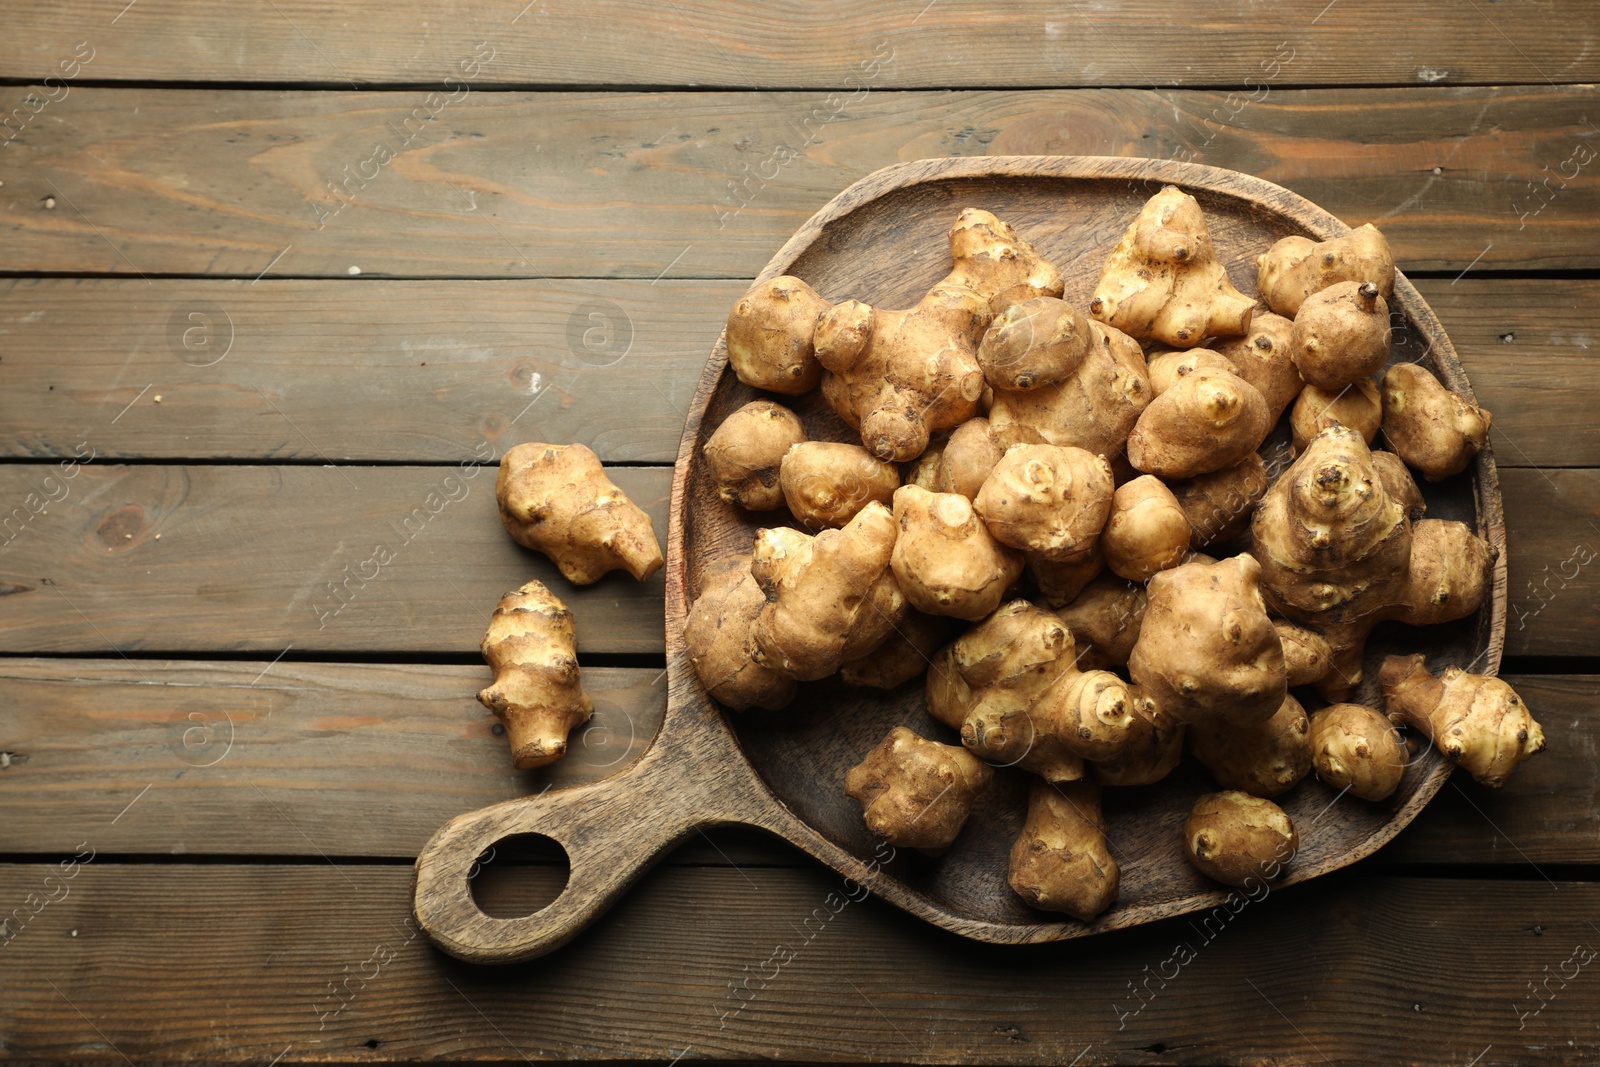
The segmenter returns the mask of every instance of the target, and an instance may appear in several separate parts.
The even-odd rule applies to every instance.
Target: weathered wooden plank
[[[362,83],[439,83],[448,76],[485,85],[567,84],[776,86],[827,88],[874,86],[1236,85],[1260,82],[1280,65],[1284,79],[1303,84],[1468,84],[1600,80],[1600,67],[1586,46],[1596,27],[1592,9],[1578,0],[1503,2],[1482,10],[1438,1],[1408,6],[1404,35],[1373,34],[1372,26],[1386,11],[1371,2],[1348,2],[1330,10],[1322,0],[1280,5],[1269,20],[1251,9],[1217,10],[1196,0],[1171,5],[1145,0],[1108,9],[1053,6],[1040,0],[997,8],[973,3],[831,2],[780,11],[751,2],[692,0],[664,6],[617,0],[564,9],[516,0],[482,3],[319,4],[294,0],[242,8],[220,24],[177,0],[147,0],[123,16],[117,6],[77,0],[53,6],[53,17],[19,10],[0,54],[0,69],[9,77],[43,78],[87,40],[85,76],[97,79]],[[481,71],[459,65],[477,56]]]
[[[445,959],[408,928],[412,872],[407,867],[119,866],[81,863],[68,881],[52,865],[0,867],[0,899],[18,907],[56,894],[10,941],[0,981],[0,1028],[7,1057],[23,1060],[270,1062],[569,1059],[670,1061],[678,1057],[796,1062],[994,1062],[1024,1064],[1260,1063],[1419,1064],[1585,1064],[1600,1054],[1594,1023],[1600,988],[1580,961],[1593,959],[1600,887],[1581,883],[1404,879],[1336,875],[1194,921],[1181,919],[1080,942],[1005,950],[970,944],[872,901],[848,903],[838,877],[806,869],[660,869],[645,877],[613,912],[558,954],[518,967],[477,969]]]
[[[84,441],[101,457],[267,461],[316,456],[305,437],[335,461],[461,462],[486,439],[500,441],[533,392],[551,391],[517,423],[547,440],[585,442],[609,462],[671,462],[676,454],[685,408],[728,308],[745,287],[738,281],[369,281],[329,289],[325,281],[268,279],[250,287],[227,281],[45,278],[0,281],[0,383],[1,449],[13,456],[67,458]],[[1481,401],[1495,413],[1496,460],[1504,466],[1600,466],[1600,431],[1590,397],[1600,390],[1593,308],[1600,300],[1600,282],[1588,279],[1476,278],[1420,280],[1419,287],[1452,336]],[[304,439],[281,420],[262,418],[265,384]]]
[[[102,847],[124,854],[307,855],[413,857],[444,820],[507,799],[606,777],[640,754],[655,735],[666,701],[660,672],[646,669],[588,669],[583,679],[598,708],[590,724],[576,734],[568,757],[546,772],[522,773],[512,769],[492,717],[472,699],[490,675],[483,667],[227,661],[0,660],[0,700],[10,710],[0,728],[0,750],[10,754],[0,780],[0,853],[70,853],[136,797],[138,816],[118,819],[115,841]],[[1382,850],[1380,863],[1600,863],[1600,771],[1593,758],[1599,726],[1592,714],[1600,676],[1515,676],[1508,679],[1535,710],[1551,742],[1499,792],[1476,788],[1461,774],[1395,842]],[[678,863],[812,863],[784,849],[693,841],[673,856]],[[394,785],[407,782],[407,803],[394,804]]]
[[[567,584],[544,557],[515,545],[501,527],[494,498],[495,466],[418,468],[109,466],[88,462],[69,480],[58,478],[56,466],[0,467],[0,500],[23,502],[25,522],[0,551],[0,591],[9,594],[0,624],[0,648],[23,651],[193,650],[368,650],[474,653],[497,599],[532,577],[551,583],[575,614],[581,652],[657,652],[663,649],[662,575],[640,584],[619,571],[582,590]],[[659,537],[664,536],[669,470],[614,469],[615,482],[651,516]],[[28,495],[54,493],[61,499],[40,512],[32,515]]]
[[[1411,269],[1597,266],[1600,190],[1592,176],[1594,86],[1526,88],[1267,90],[1255,104],[1215,92],[1127,89],[870,93],[838,107],[817,93],[484,93],[245,91],[79,89],[32,120],[4,151],[0,269],[28,271],[344,276],[351,270],[396,276],[750,277],[821,204],[854,181],[883,166],[916,157],[1029,153],[1176,157],[1243,171],[1289,186],[1350,222],[1378,221]]]
[[[662,578],[639,584],[619,572],[586,589],[570,588],[544,559],[507,539],[496,515],[490,468],[464,479],[459,468],[282,466],[268,467],[117,465],[89,462],[65,480],[56,465],[0,465],[0,497],[12,510],[0,516],[0,590],[8,593],[0,623],[0,652],[139,650],[185,652],[357,651],[471,653],[481,638],[486,615],[503,593],[533,576],[552,582],[575,612],[582,650],[592,653],[657,652],[663,649]],[[1600,469],[1508,469],[1501,473],[1509,535],[1511,617],[1506,648],[1509,655],[1593,655],[1600,600],[1594,593],[1600,544]],[[669,468],[617,468],[614,479],[664,530]]]
[[[103,457],[420,462],[456,462],[481,457],[484,444],[529,439],[586,443],[609,462],[672,462],[689,402],[724,317],[746,283],[646,281],[374,281],[330,286],[326,281],[269,279],[251,287],[217,280],[57,279],[0,280],[0,423],[9,455],[67,457],[84,441]]]

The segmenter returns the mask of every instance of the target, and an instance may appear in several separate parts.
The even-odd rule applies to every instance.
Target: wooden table
[[[1594,1063],[1600,1056],[1600,774],[1596,773],[1600,551],[1600,162],[1600,17],[1588,0],[1304,4],[835,2],[780,6],[719,0],[339,4],[270,0],[221,11],[173,0],[66,0],[8,9],[0,39],[0,227],[0,522],[0,916],[0,1057],[13,1062],[727,1060],[1079,1063]],[[484,804],[609,773],[648,744],[663,708],[661,585],[613,578],[571,597],[597,717],[567,761],[549,773],[517,774],[475,692],[488,678],[475,647],[499,594],[551,568],[508,542],[493,514],[492,461],[520,440],[586,441],[664,530],[666,485],[686,403],[726,309],[763,262],[813,210],[854,179],[901,159],[982,154],[1117,154],[1196,159],[1288,185],[1354,224],[1375,220],[1453,338],[1494,425],[1508,520],[1512,611],[1504,670],[1544,722],[1551,748],[1495,794],[1458,775],[1410,830],[1357,868],[1267,897],[1207,936],[1185,919],[1063,945],[1011,950],[967,944],[872,900],[839,907],[837,876],[750,834],[711,833],[676,852],[597,925],[555,956],[517,967],[482,970],[446,959],[408,926],[412,857],[441,821]],[[556,890],[558,867],[498,859],[480,877],[490,907],[526,911]]]

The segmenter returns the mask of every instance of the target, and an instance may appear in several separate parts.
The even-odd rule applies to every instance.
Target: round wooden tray
[[[743,512],[719,499],[700,460],[703,441],[728,414],[760,395],[735,380],[719,337],[688,414],[673,484],[666,570],[667,713],[652,746],[636,763],[603,782],[505,803],[460,817],[442,828],[417,860],[416,916],[443,949],[469,961],[505,962],[538,956],[559,946],[610,905],[654,860],[688,835],[712,825],[747,824],[770,830],[891,903],[965,937],[1000,943],[1033,943],[1071,938],[1216,907],[1228,893],[1199,875],[1180,856],[1180,829],[1193,799],[1215,786],[1190,762],[1155,787],[1105,790],[1108,839],[1122,873],[1118,903],[1092,923],[1066,921],[1025,906],[1006,883],[1007,854],[1024,817],[1025,775],[1003,769],[952,849],[939,859],[893,850],[872,838],[842,785],[844,775],[896,724],[953,743],[953,733],[926,715],[920,681],[888,694],[850,689],[833,680],[803,685],[793,705],[781,713],[724,713],[706,696],[685,655],[681,628],[707,562],[749,547],[756,529],[777,519]],[[1085,308],[1106,256],[1143,203],[1164,184],[1176,184],[1200,200],[1219,256],[1240,292],[1256,292],[1254,258],[1282,236],[1334,237],[1350,232],[1342,222],[1290,191],[1241,173],[1169,161],[1090,157],[999,157],[919,161],[884,169],[851,186],[810,219],[765,267],[757,280],[796,274],[832,302],[853,297],[883,307],[909,307],[950,268],[947,233],[960,210],[971,205],[995,212],[1062,270],[1068,300]],[[1491,595],[1471,620],[1420,630],[1386,623],[1368,644],[1366,682],[1351,698],[1377,707],[1376,664],[1389,652],[1425,652],[1434,671],[1452,664],[1494,674],[1503,644],[1506,607],[1504,533],[1496,469],[1487,448],[1464,475],[1424,487],[1430,516],[1470,521],[1496,552]],[[1426,749],[1409,767],[1396,794],[1379,805],[1353,799],[1308,778],[1280,801],[1300,830],[1300,850],[1281,885],[1299,883],[1368,856],[1408,824],[1442,785],[1452,768]],[[565,847],[572,867],[564,893],[535,915],[512,919],[488,917],[473,904],[467,876],[474,858],[497,840],[521,832],[547,835]],[[1473,396],[1448,338],[1413,286],[1400,275],[1391,305],[1396,335],[1390,362],[1422,361],[1456,392]],[[795,404],[814,439],[856,440],[814,394]]]

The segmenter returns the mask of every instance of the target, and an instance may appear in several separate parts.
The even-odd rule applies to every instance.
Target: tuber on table
[[[613,569],[625,569],[636,579],[645,580],[663,565],[663,557],[648,516],[608,479],[596,454],[583,444],[559,445],[526,442],[509,449],[501,459],[495,490],[503,526],[516,542],[549,556],[566,579],[576,585],[592,584]]]
[[[1183,828],[1184,854],[1200,872],[1223,884],[1250,889],[1252,881],[1265,883],[1277,878],[1298,850],[1299,837],[1288,815],[1274,802],[1242,792],[1230,790],[1201,796],[1192,809]]]
[[[556,762],[566,753],[568,732],[589,719],[593,705],[581,685],[572,612],[542,583],[533,579],[500,599],[481,644],[482,655],[495,674],[493,683],[478,694],[479,702],[501,719],[517,769],[532,770]]]
[[[1379,677],[1390,720],[1422,731],[1449,761],[1467,770],[1479,783],[1498,789],[1517,766],[1543,750],[1546,743],[1542,729],[1514,689],[1498,678],[1468,673],[1457,667],[1448,667],[1437,679],[1426,669],[1423,655],[1386,657]]]

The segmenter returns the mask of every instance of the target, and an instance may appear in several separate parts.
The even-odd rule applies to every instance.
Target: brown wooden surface
[[[1180,158],[1250,173],[1291,188],[1353,225],[1376,221],[1409,271],[1600,267],[1600,189],[1574,154],[1593,137],[1594,88],[1540,85],[1519,88],[1276,90],[1242,108],[1225,93],[1136,89],[871,93],[835,115],[815,93],[472,94],[446,107],[415,137],[401,126],[428,94],[79,88],[43,111],[5,151],[0,207],[0,270],[223,275],[249,280],[261,275],[347,277],[352,266],[367,276],[749,278],[790,234],[835,193],[877,169],[910,159],[1034,153]],[[380,143],[399,155],[391,164],[368,164]],[[341,202],[326,185],[349,181]]]
[[[1600,984],[1559,976],[1576,943],[1600,949],[1591,881],[1600,844],[1595,775],[1596,566],[1572,563],[1598,547],[1600,439],[1594,409],[1596,164],[1570,169],[1593,139],[1595,9],[1580,1],[1429,3],[1010,5],[566,5],[454,0],[444,5],[240,4],[226,11],[169,0],[8,7],[0,40],[5,115],[83,41],[96,57],[0,154],[0,369],[0,499],[10,509],[80,440],[100,450],[69,496],[0,554],[1,626],[0,851],[0,905],[46,890],[38,862],[92,841],[100,856],[0,954],[0,1062],[395,1062],[419,1058],[892,1062],[1538,1064],[1600,1059]],[[615,464],[669,461],[698,370],[732,296],[815,207],[877,166],[928,156],[1087,152],[1191,158],[1275,179],[1354,223],[1377,219],[1455,342],[1478,394],[1492,409],[1508,514],[1511,661],[1552,745],[1497,794],[1455,776],[1414,825],[1363,865],[1251,907],[1121,1032],[1112,1007],[1195,933],[1181,920],[1067,945],[985,950],[873,902],[851,905],[812,940],[804,921],[842,885],[811,859],[755,834],[715,831],[685,843],[576,943],[534,964],[480,973],[406,939],[412,856],[442,819],[465,809],[602,773],[617,731],[655,722],[660,704],[660,593],[608,585],[574,600],[601,724],[550,778],[514,774],[473,693],[487,680],[470,615],[543,565],[497,541],[478,480],[315,640],[305,586],[424,496],[482,442],[581,438]],[[496,49],[480,78],[320,231],[312,205],[336,206],[324,183],[361,163],[482,40]],[[497,914],[529,910],[555,893],[555,870],[491,865],[474,887]],[[567,322],[589,301],[624,311],[635,337],[624,360],[572,347]],[[168,334],[172,317],[216,305],[235,321],[235,346],[215,365]],[[121,505],[156,509],[187,478],[177,553]],[[382,945],[397,953],[342,1011],[332,990]],[[882,41],[895,51],[862,96],[840,80]],[[89,612],[42,609],[45,575]],[[761,989],[776,944],[800,953]],[[757,1000],[717,1027],[746,978]],[[551,392],[513,425],[535,375]],[[210,766],[221,732],[232,713],[236,743]],[[593,666],[606,652],[632,652],[626,669]],[[764,180],[783,144],[800,155]],[[1543,211],[1530,184],[1551,179]]]
[[[707,346],[749,280],[373,281],[329,291],[326,281],[265,279],[256,285],[202,279],[44,279],[0,280],[0,324],[7,389],[0,391],[0,448],[12,457],[65,458],[84,440],[107,458],[440,463],[470,461],[486,440],[502,450],[522,440],[582,441],[613,464],[671,462]],[[1500,467],[1588,467],[1600,465],[1600,435],[1590,397],[1600,390],[1600,337],[1592,309],[1600,300],[1600,284],[1588,278],[1479,278],[1470,273],[1458,280],[1425,277],[1414,282],[1445,325],[1480,400],[1493,411]],[[569,343],[569,324],[615,324],[616,331]],[[383,404],[368,403],[376,374],[382,382]],[[107,324],[116,324],[120,343],[106,344]],[[181,328],[173,341],[167,327],[175,317]],[[511,424],[534,395],[538,404]],[[256,389],[270,392],[275,411]]]
[[[752,1047],[776,1061],[992,1062],[1026,1064],[1260,1063],[1485,1064],[1593,1062],[1595,1020],[1584,968],[1535,1016],[1539,1002],[1527,990],[1596,939],[1600,894],[1592,883],[1352,877],[1277,891],[1204,929],[1181,922],[1055,946],[987,948],[947,935],[874,900],[844,904],[842,880],[821,869],[657,869],[602,923],[553,961],[486,970],[441,959],[403,924],[411,887],[408,867],[332,866],[317,859],[303,866],[82,866],[63,900],[45,909],[5,950],[6,1050],[14,1059],[117,1059],[116,1049],[169,1061],[399,1061],[438,1056],[461,1061],[744,1059]],[[8,901],[37,890],[54,867],[18,864],[0,871],[0,891]],[[1163,990],[1153,977],[1143,1010],[1128,986],[1145,981],[1145,967],[1174,976]],[[1183,941],[1195,957],[1180,970],[1168,962]],[[784,965],[765,962],[784,948],[793,956]]]

